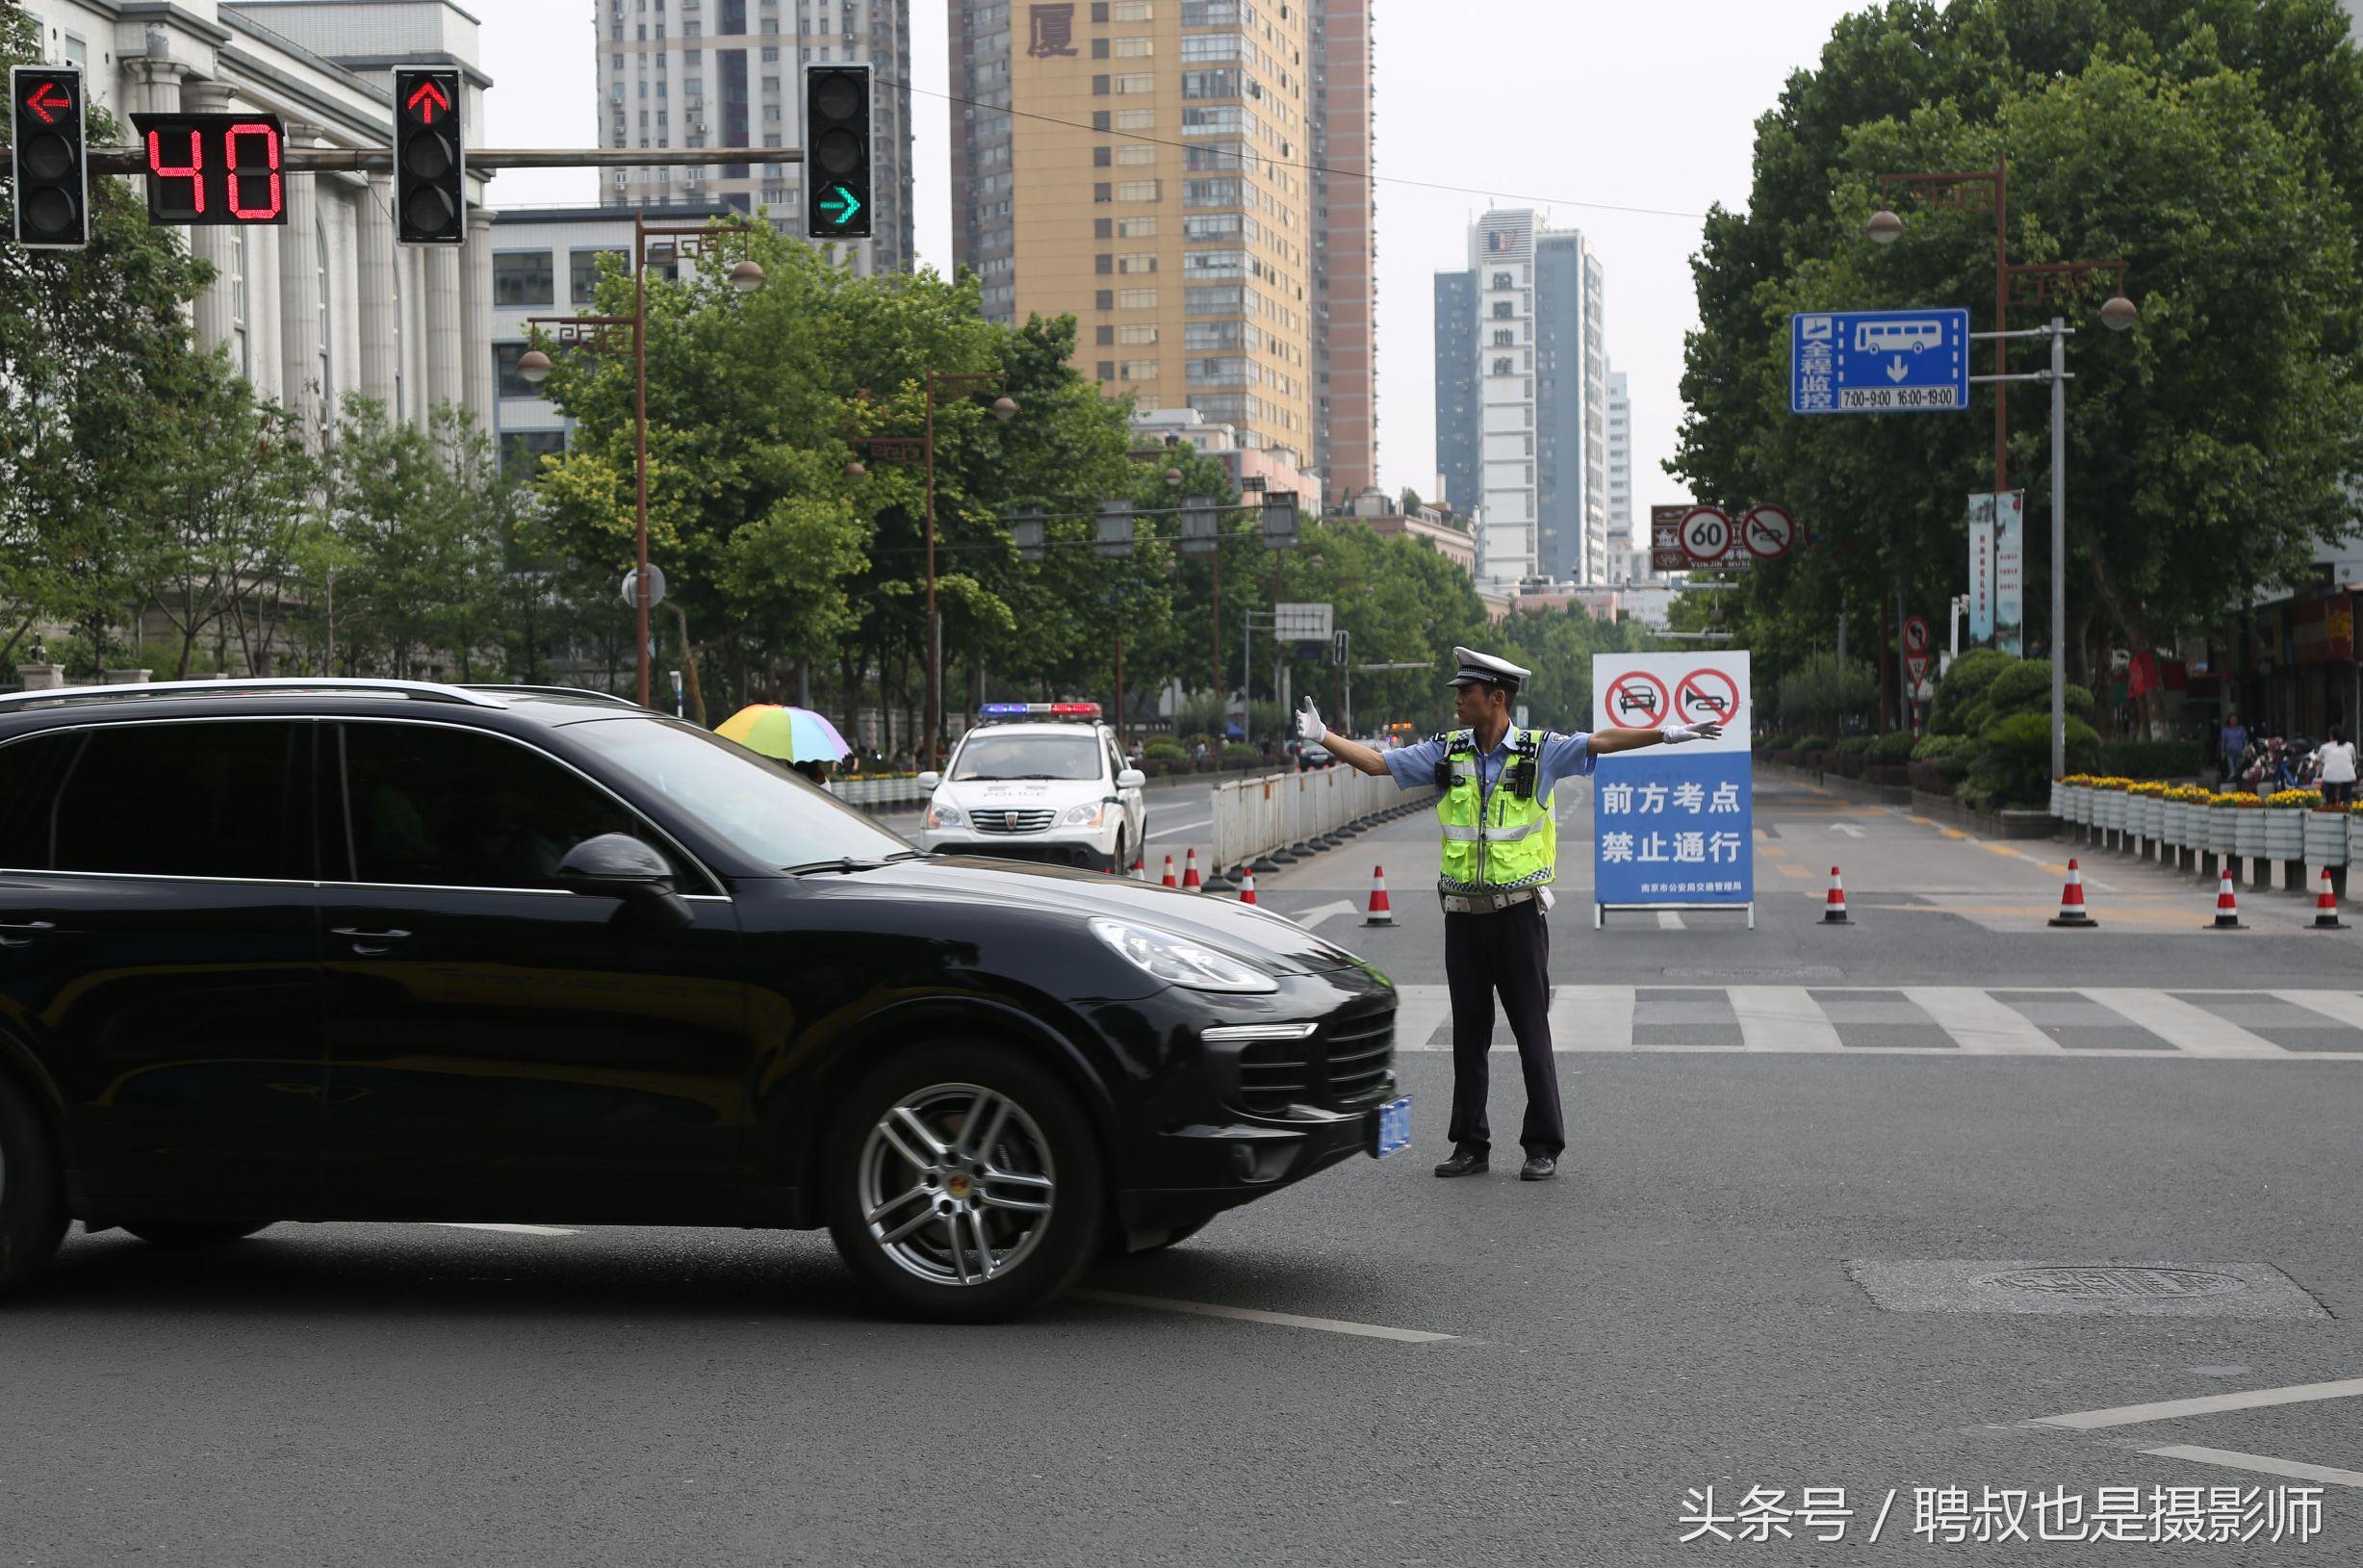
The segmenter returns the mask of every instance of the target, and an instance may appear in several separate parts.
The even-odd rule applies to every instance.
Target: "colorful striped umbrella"
[[[718,726],[714,733],[762,755],[788,761],[835,761],[849,755],[850,749],[833,724],[821,713],[799,707],[760,704],[744,707]]]

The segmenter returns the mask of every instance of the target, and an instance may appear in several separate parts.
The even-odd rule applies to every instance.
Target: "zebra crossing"
[[[1700,1053],[2047,1057],[2363,1062],[2363,991],[2305,990],[2244,990],[2021,987],[1594,986],[1554,986],[1549,1015],[1558,1053]],[[1441,984],[1399,985],[1397,1050],[1448,1052],[1452,1048],[1449,989]],[[1496,1019],[1495,1045],[1512,1043],[1505,1023]]]

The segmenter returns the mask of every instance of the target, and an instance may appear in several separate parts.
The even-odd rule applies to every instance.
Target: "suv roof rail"
[[[296,677],[163,681],[132,684],[46,688],[0,694],[0,707],[19,708],[50,703],[76,704],[137,700],[165,696],[247,695],[313,691],[458,704],[481,707],[504,708],[511,705],[497,695],[444,683],[370,678]]]
[[[641,705],[633,700],[615,693],[587,688],[545,684],[469,682],[458,689],[468,691],[509,694],[523,696],[564,696],[585,698],[636,710],[642,710]]]

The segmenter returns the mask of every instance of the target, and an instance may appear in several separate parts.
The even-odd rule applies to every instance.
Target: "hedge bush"
[[[1914,742],[1909,732],[1899,730],[1875,737],[1865,750],[1866,761],[1873,765],[1899,765],[1908,761],[1914,754]]]
[[[1156,738],[1148,741],[1143,748],[1142,757],[1148,760],[1172,761],[1187,759],[1189,754],[1186,748],[1177,741],[1168,738]]]
[[[2103,742],[2095,766],[2100,774],[2143,781],[2166,780],[2205,775],[2208,771],[2207,746],[2197,741],[2126,741]]]
[[[1931,733],[1920,738],[1911,751],[1911,759],[1916,761],[1936,761],[1949,758],[1974,756],[1978,743],[1974,738],[1965,734],[1944,734]]]
[[[2050,721],[2047,713],[2017,713],[1993,721],[1981,735],[1981,745],[1962,794],[1980,810],[2035,808],[2047,801],[2050,777]],[[2069,772],[2090,772],[2095,765],[2101,739],[2082,719],[2070,718],[2067,725],[2067,759]]]
[[[1855,756],[1867,752],[1877,736],[1869,734],[1853,734],[1837,740],[1835,748],[1840,755]]]
[[[1811,734],[1800,738],[1794,742],[1794,750],[1809,757],[1830,749],[1831,743],[1825,735]]]

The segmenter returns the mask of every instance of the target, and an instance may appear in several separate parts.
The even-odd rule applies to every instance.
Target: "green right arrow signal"
[[[846,186],[839,184],[832,187],[820,203],[820,211],[835,225],[841,227],[850,223],[862,208],[861,202]]]

